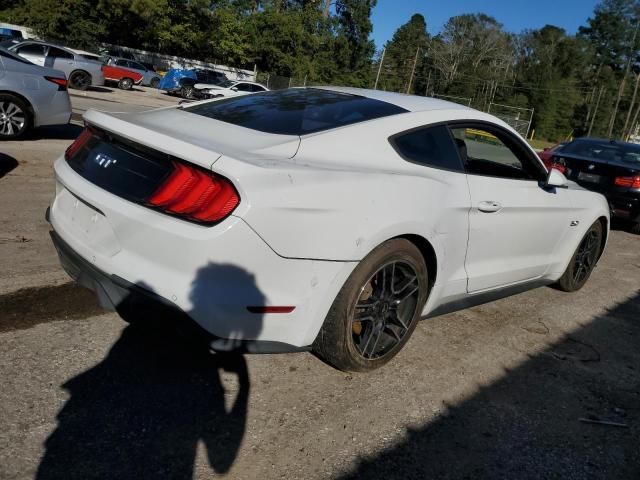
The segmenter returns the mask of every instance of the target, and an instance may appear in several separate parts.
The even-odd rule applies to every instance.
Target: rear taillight
[[[72,144],[69,146],[65,152],[65,158],[68,160],[77,154],[78,151],[90,140],[93,135],[93,133],[89,128],[85,128]]]
[[[239,196],[230,181],[211,172],[205,171],[184,163],[172,161],[173,171],[151,196],[147,201],[148,205],[162,210],[167,213],[183,217],[190,220],[203,223],[211,223],[220,221],[229,215],[239,203]]]
[[[565,161],[563,158],[559,158],[555,156],[554,155],[551,159],[551,164],[549,168],[552,168],[557,170],[564,174],[566,173],[567,169]]]
[[[67,82],[66,78],[61,78],[45,76],[44,78],[48,81],[49,81],[58,85],[58,90],[61,91],[65,91],[67,88]]]
[[[614,182],[616,186],[636,189],[640,189],[640,175],[629,177],[616,177]]]

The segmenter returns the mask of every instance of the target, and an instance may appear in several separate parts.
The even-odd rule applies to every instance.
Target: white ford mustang
[[[102,304],[123,312],[136,299],[149,298],[179,311],[206,331],[213,351],[279,352],[312,349],[330,363],[343,370],[369,370],[384,364],[403,347],[421,317],[438,315],[548,283],[570,292],[583,287],[604,249],[609,230],[609,208],[603,196],[580,188],[554,169],[549,173],[528,144],[500,119],[468,108],[429,98],[347,88],[307,88],[268,92],[133,114],[85,113],[86,129],[55,164],[57,191],[48,213],[54,241],[66,270],[80,283],[96,291]]]

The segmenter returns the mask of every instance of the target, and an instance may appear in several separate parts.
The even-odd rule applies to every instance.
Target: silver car
[[[86,58],[81,55],[67,48],[39,41],[31,40],[27,40],[12,46],[9,49],[24,58],[37,65],[53,68],[63,71],[66,75],[69,82],[69,87],[74,89],[85,90],[91,86],[100,86],[104,85],[104,76],[101,62]]]
[[[71,106],[67,89],[67,81],[63,72],[56,70],[35,65],[7,50],[0,48],[0,139],[9,139],[18,137],[33,127],[68,123],[71,116]]]
[[[137,61],[123,58],[113,57],[108,57],[106,64],[113,65],[135,71],[143,76],[141,84],[145,86],[150,86],[154,88],[158,88],[161,77],[155,71],[148,69],[143,65]]]

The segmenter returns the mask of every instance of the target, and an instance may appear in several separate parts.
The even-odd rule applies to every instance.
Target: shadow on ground
[[[45,451],[37,472],[37,479],[129,479],[152,478],[192,479],[198,444],[202,445],[212,471],[208,475],[227,472],[233,464],[244,435],[250,386],[247,364],[243,356],[238,354],[210,354],[206,337],[193,335],[193,330],[184,328],[190,321],[187,316],[143,301],[131,301],[127,317],[133,323],[125,328],[121,336],[100,363],[66,382],[62,387],[69,392],[70,397],[57,416],[58,426],[45,442]],[[264,303],[264,298],[256,286],[252,275],[234,266],[209,264],[199,270],[193,282],[190,297],[195,309],[206,305],[212,295],[224,306],[224,287],[220,287],[220,278],[229,278],[253,300]],[[257,335],[261,326],[261,315],[247,330],[240,324],[235,326],[237,334]],[[219,286],[206,283],[214,278]]]
[[[6,175],[13,170],[19,165],[18,161],[14,158],[10,156],[0,152],[0,179]]]
[[[505,373],[504,378],[480,389],[475,395],[458,405],[448,407],[446,412],[433,423],[408,431],[404,441],[370,458],[363,459],[354,470],[343,478],[364,479],[536,479],[544,478],[587,479],[640,478],[640,292],[634,296],[538,355],[533,356],[521,366]],[[625,427],[585,423],[579,418],[610,421],[621,424]]]
[[[70,124],[50,126],[39,127],[29,131],[24,136],[19,139],[21,141],[31,141],[47,139],[56,140],[74,140],[80,133],[83,127],[70,123]]]

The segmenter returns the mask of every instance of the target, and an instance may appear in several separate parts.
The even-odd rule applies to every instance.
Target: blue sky
[[[549,23],[564,28],[571,33],[575,33],[580,25],[584,25],[598,2],[597,0],[434,0],[378,0],[372,16],[374,28],[372,37],[379,48],[390,39],[397,28],[408,21],[413,13],[421,13],[426,19],[427,29],[431,35],[437,34],[450,17],[461,14],[483,12],[496,18],[508,31],[517,33],[527,28],[539,28]]]

